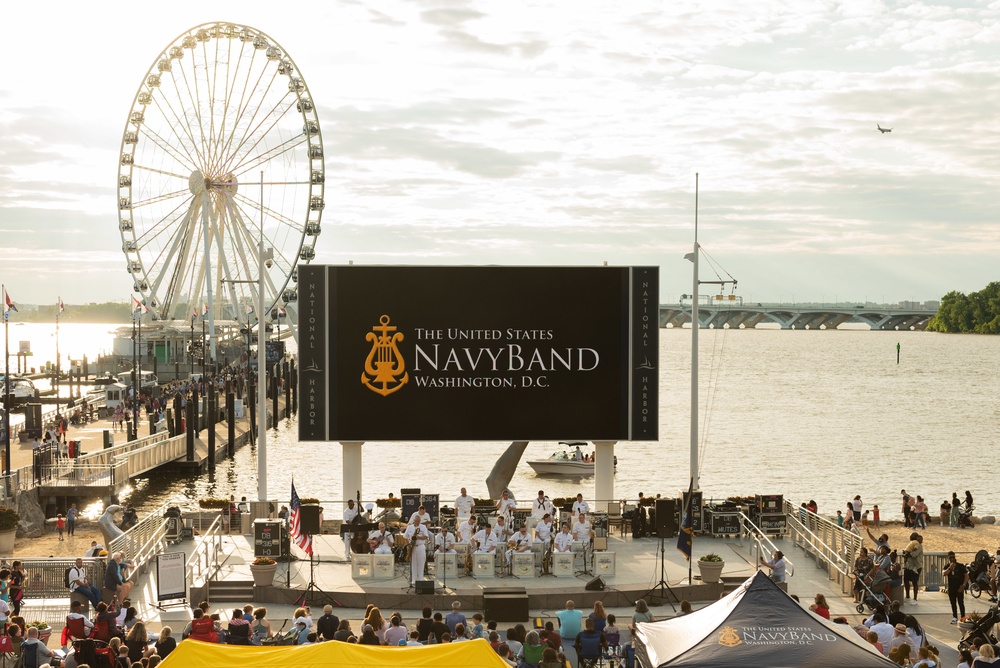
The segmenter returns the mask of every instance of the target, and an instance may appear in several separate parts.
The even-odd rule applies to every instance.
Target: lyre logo
[[[408,374],[405,370],[405,363],[396,344],[404,339],[404,335],[396,331],[398,327],[389,325],[390,319],[386,314],[379,318],[380,325],[372,328],[365,338],[372,343],[372,347],[365,361],[361,382],[373,392],[386,396],[402,388],[408,381]]]
[[[719,633],[718,644],[728,647],[735,647],[742,644],[742,640],[739,636],[736,630],[732,627],[726,625]]]

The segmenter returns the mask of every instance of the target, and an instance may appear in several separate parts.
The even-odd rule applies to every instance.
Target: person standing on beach
[[[860,495],[856,495],[850,503],[852,509],[854,522],[860,522],[862,518],[863,503]]]
[[[955,529],[958,525],[958,520],[961,509],[961,502],[957,496],[957,492],[953,492],[952,503],[951,501],[952,506],[949,519],[949,526]]]
[[[75,503],[73,503],[67,512],[67,536],[75,536],[75,526],[79,512]]]
[[[904,518],[904,527],[908,528],[911,527],[910,507],[909,504],[910,497],[907,493],[905,489],[901,489],[902,503],[901,511],[902,511]]]
[[[918,495],[916,497],[916,502],[913,509],[914,512],[913,527],[916,528],[926,529],[927,506],[922,496]]]

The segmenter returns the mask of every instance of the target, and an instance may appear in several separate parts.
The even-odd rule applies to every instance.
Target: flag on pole
[[[202,319],[206,318],[208,314],[208,307],[207,303],[203,302],[202,307],[202,311],[201,315]]]
[[[6,289],[4,287],[4,312],[5,318],[9,311],[13,311],[17,312],[18,310]]]
[[[691,508],[693,493],[693,478],[691,478],[688,493],[684,505],[682,524],[677,543],[677,550],[684,554],[687,560],[691,561],[693,542],[693,526]]]
[[[290,518],[290,531],[292,539],[311,557],[313,553],[312,544],[312,537],[301,530],[301,503],[293,481],[291,487]]]
[[[146,313],[148,312],[148,308],[133,295],[131,295],[133,308],[132,310],[133,314],[137,312]]]
[[[283,318],[287,317],[287,313],[285,309],[281,307],[277,307],[277,317],[279,318]]]
[[[248,316],[254,313],[254,307],[251,303],[247,303],[246,308],[246,313]]]
[[[196,305],[195,304],[192,308],[192,321],[196,318],[198,317],[199,313],[198,314],[198,309]]]
[[[65,306],[63,301],[60,296],[58,302],[58,312],[60,313],[64,312],[65,308]]]

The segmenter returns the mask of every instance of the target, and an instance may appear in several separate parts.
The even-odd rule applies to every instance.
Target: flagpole
[[[140,307],[137,318],[137,331],[138,349],[136,353],[136,380],[133,386],[133,436],[138,439],[138,432],[139,424],[138,420],[139,414],[139,388],[141,384],[141,318],[143,309]]]
[[[258,347],[257,392],[258,408],[257,412],[258,426],[257,458],[258,468],[258,501],[267,501],[267,473],[266,440],[267,421],[266,414],[266,351],[264,305],[264,236],[263,232],[264,222],[264,174],[261,170],[260,189],[260,227],[258,257]]]
[[[5,285],[2,285],[4,304],[5,351],[4,384],[4,420],[5,438],[4,461],[4,474],[10,476],[10,444],[11,438],[10,415],[10,381],[9,358],[9,309],[7,303],[8,296],[6,292]]]
[[[56,348],[56,360],[55,383],[56,410],[58,416],[60,401],[60,367],[61,369],[59,346],[59,305],[57,302],[57,310],[55,322]],[[59,303],[61,303],[61,296],[59,299]]]

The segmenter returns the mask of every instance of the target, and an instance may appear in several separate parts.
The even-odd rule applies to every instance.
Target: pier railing
[[[185,569],[188,589],[199,584],[210,582],[221,567],[219,556],[222,550],[223,532],[223,523],[221,513],[214,520],[207,529],[201,530],[201,538],[185,565]]]
[[[834,522],[802,508],[796,508],[786,500],[785,505],[786,519],[791,541],[815,560],[818,568],[826,570],[830,579],[836,581],[844,594],[851,593],[853,583],[851,576],[853,560],[861,545],[861,538],[858,534],[845,530]]]
[[[754,523],[752,519],[741,510],[738,514],[741,527],[739,538],[740,545],[746,537],[751,543],[750,556],[754,559],[753,566],[759,570],[759,558],[769,559],[778,549],[763,530]],[[785,554],[786,572],[788,576],[794,575],[794,564]]]
[[[108,546],[109,555],[120,551],[136,572],[145,568],[146,564],[160,552],[164,541],[166,526],[165,512],[169,504],[164,504],[147,515],[122,535],[112,540]]]

